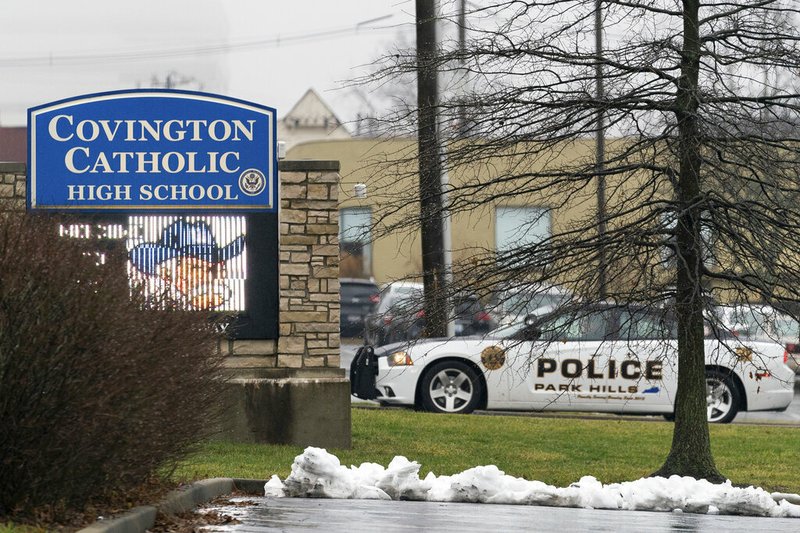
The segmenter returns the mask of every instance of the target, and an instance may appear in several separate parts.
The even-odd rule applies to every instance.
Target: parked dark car
[[[378,346],[400,341],[421,338],[426,324],[424,311],[422,283],[397,282],[389,285],[381,291],[381,299],[376,311],[365,318],[365,343]],[[487,333],[497,326],[496,322],[486,310],[478,298],[471,294],[458,294],[453,297],[455,336],[479,335]]]
[[[340,280],[340,336],[345,337],[362,337],[364,333],[364,317],[374,311],[380,297],[379,287],[372,281],[367,279],[343,278]]]

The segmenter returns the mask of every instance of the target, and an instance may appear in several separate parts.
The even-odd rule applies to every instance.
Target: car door
[[[609,354],[607,362],[608,387],[605,391],[610,410],[616,412],[643,413],[660,412],[671,412],[673,403],[677,375],[676,338],[676,326],[674,320],[661,310],[635,307],[618,309],[617,322],[613,340],[608,344]]]
[[[608,407],[603,391],[608,386],[607,375],[603,372],[608,355],[607,340],[611,327],[612,316],[606,309],[594,308],[579,312],[544,318],[535,333],[536,341],[519,341],[514,345],[512,339],[508,348],[513,374],[518,380],[510,395],[517,408],[529,408],[539,410],[560,410],[585,411],[604,410]]]

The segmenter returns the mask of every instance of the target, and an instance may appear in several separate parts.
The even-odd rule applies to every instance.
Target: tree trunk
[[[677,227],[677,248],[676,311],[678,319],[678,385],[673,438],[670,452],[663,466],[652,475],[667,477],[671,475],[689,476],[714,482],[722,482],[726,479],[717,471],[711,450],[707,416],[703,319],[702,276],[703,247],[701,239],[700,212],[697,201],[700,197],[701,137],[697,118],[700,45],[698,26],[699,0],[685,0],[684,5],[684,37],[681,73],[676,96],[676,115],[678,120],[679,138],[678,147],[680,164],[676,192],[678,208]]]

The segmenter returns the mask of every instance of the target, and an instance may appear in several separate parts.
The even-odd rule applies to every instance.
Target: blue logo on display
[[[653,387],[652,387],[643,391],[644,394],[654,394],[659,393],[660,389],[659,387],[655,386]]]
[[[106,211],[111,210],[140,211],[277,211],[277,169],[276,112],[273,108],[213,94],[158,89],[122,91],[81,96],[28,109],[28,208],[34,210]]]

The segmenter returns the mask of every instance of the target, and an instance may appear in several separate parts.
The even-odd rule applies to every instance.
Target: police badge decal
[[[497,346],[491,346],[484,349],[481,353],[481,361],[485,368],[489,370],[496,370],[502,367],[505,363],[506,358],[505,351],[501,348]]]

